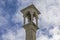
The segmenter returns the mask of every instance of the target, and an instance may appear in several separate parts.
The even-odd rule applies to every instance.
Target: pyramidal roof
[[[32,4],[31,5],[21,10],[21,12],[25,11],[27,9],[32,8],[38,12],[38,14],[40,14],[39,10]]]

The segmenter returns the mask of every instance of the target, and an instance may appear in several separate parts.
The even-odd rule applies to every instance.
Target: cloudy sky
[[[25,35],[25,31],[23,27],[22,28],[23,24],[23,14],[21,12],[22,9],[32,4],[34,4],[36,8],[40,11],[41,14],[39,16],[39,21],[38,19],[39,23],[38,25],[39,29],[40,30],[37,30],[36,36],[36,40],[60,40],[60,0],[0,0],[0,40],[25,40],[26,36]]]

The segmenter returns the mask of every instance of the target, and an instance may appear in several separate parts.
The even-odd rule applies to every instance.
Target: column
[[[31,13],[31,22],[33,22],[33,13]]]
[[[25,24],[25,16],[24,18],[24,26]]]
[[[38,17],[36,17],[36,24],[38,27]]]

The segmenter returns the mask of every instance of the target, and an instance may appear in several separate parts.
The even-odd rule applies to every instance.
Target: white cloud
[[[46,0],[40,0],[36,1],[38,0],[34,1],[33,3],[42,14],[45,13],[46,13],[46,8],[45,8],[47,5],[46,6],[47,2]]]
[[[55,26],[55,28],[51,30],[50,29],[50,33],[54,36],[49,40],[60,40],[60,32],[59,28],[58,30],[59,26]]]
[[[20,40],[18,39],[25,40],[25,32],[24,28],[22,28],[18,30],[17,31],[16,39],[14,40]]]
[[[47,36],[40,33],[42,32],[39,32],[37,39],[38,40],[60,40],[60,32],[59,28],[58,30],[59,26],[54,26],[54,29],[49,30],[49,33],[53,36],[50,38]]]
[[[56,4],[60,2],[57,2],[58,0],[55,1],[55,0],[45,0],[45,1],[39,1],[35,4],[41,13],[41,15],[40,18],[42,18],[42,21],[43,22],[42,25],[45,27],[46,24],[46,29],[48,24],[49,25],[48,27],[50,26],[51,23],[53,25],[54,24],[54,27],[55,29],[52,30],[58,30],[58,28],[55,28],[56,27],[56,24],[58,26],[60,25],[60,6],[59,5],[58,6]],[[46,36],[43,37],[40,35],[40,37],[38,37],[39,40],[41,40],[41,38],[40,37],[42,37],[42,40],[44,40],[45,37],[45,40],[60,40],[59,38],[60,38],[60,35],[57,34],[57,33],[55,33],[55,32],[59,32],[59,31],[56,31],[54,32],[54,31],[51,30],[53,32],[53,35],[52,36],[54,37],[50,39],[48,39]],[[40,23],[39,24],[41,24],[40,20],[39,21]],[[39,25],[40,27],[41,25]],[[56,34],[54,35],[54,33]],[[45,1],[47,1],[45,2]],[[40,3],[40,2],[42,2]],[[47,3],[46,2],[47,2]],[[56,2],[57,2],[57,3]],[[53,5],[52,5],[53,4]],[[43,24],[44,24],[44,25]],[[48,35],[48,34],[47,34]],[[57,36],[57,37],[56,37]]]
[[[3,40],[14,40],[15,38],[15,36],[10,30],[7,34],[3,35],[2,36]]]
[[[42,15],[42,19],[46,22],[48,23],[46,24],[52,23],[56,25],[59,25],[60,23],[60,15],[59,17],[60,13],[60,8],[55,6],[51,6],[50,9],[48,9],[47,13],[46,13]]]
[[[39,38],[38,36],[36,40],[49,40],[48,36],[41,34],[39,34]]]
[[[60,24],[60,6],[54,5],[57,4],[56,2],[58,1],[58,0],[55,1],[55,0],[40,0],[40,1],[36,1],[36,3],[34,3],[35,5],[41,13],[40,18],[42,18],[43,21],[46,22],[46,24],[48,24],[48,25],[52,23],[52,24],[59,25]],[[53,5],[50,5],[50,4],[53,4]],[[52,2],[52,3],[51,2]],[[49,5],[49,6],[48,6]]]
[[[21,23],[19,22],[23,23],[23,16],[21,12],[20,13],[20,9],[18,9],[17,13],[13,16],[12,21],[15,23]]]
[[[25,40],[25,32],[23,28],[19,29],[18,29],[16,34],[13,34],[15,33],[10,30],[9,29],[7,33],[2,35],[3,40]]]
[[[48,5],[53,4],[57,1],[55,0],[47,0],[47,3]]]

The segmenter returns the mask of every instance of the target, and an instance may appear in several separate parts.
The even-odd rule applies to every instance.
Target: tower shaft
[[[36,25],[32,24],[29,23],[29,24],[24,25],[24,28],[26,32],[26,40],[36,40],[36,32],[38,28],[37,29]]]
[[[26,30],[26,40],[36,40],[36,32],[35,32],[32,30]]]

